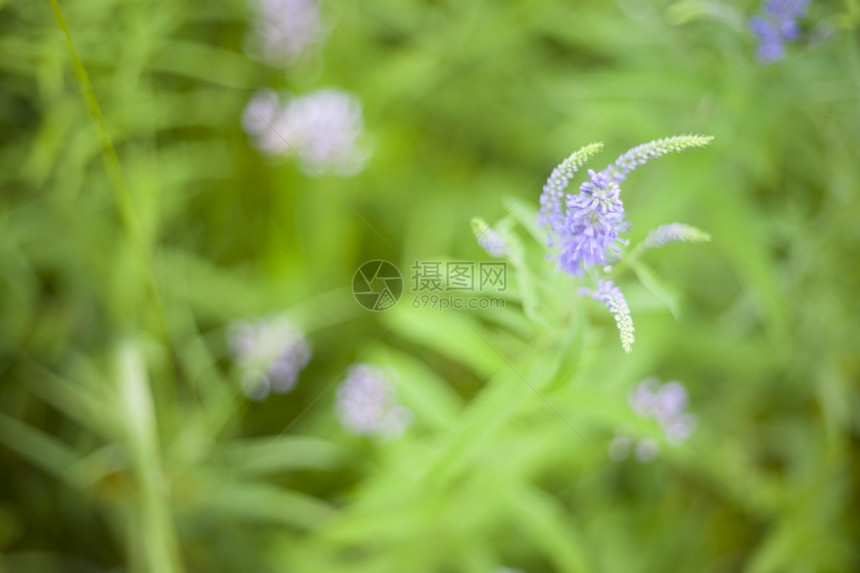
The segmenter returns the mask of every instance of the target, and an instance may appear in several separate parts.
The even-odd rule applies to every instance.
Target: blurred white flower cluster
[[[346,430],[356,434],[381,437],[390,439],[399,436],[412,424],[412,413],[409,408],[400,404],[396,396],[394,387],[384,371],[366,364],[357,364],[351,368],[346,379],[337,391],[336,408],[339,420]]]
[[[272,66],[284,68],[288,67],[323,43],[327,30],[321,18],[319,1],[314,0],[254,0],[255,19],[252,24],[252,30],[247,43],[247,49],[250,55]]]
[[[254,321],[242,321],[234,323],[228,327],[228,339],[233,359],[240,369],[244,394],[254,400],[264,400],[271,392],[284,393],[291,391],[295,386],[300,372],[309,362],[311,355],[311,348],[303,332],[286,317],[278,315],[267,317]]]
[[[661,385],[657,378],[647,378],[639,383],[630,393],[628,398],[631,407],[639,416],[656,419],[660,425],[669,444],[678,445],[687,439],[695,428],[696,420],[695,415],[685,411],[688,404],[688,395],[683,385],[677,381],[671,381]],[[636,441],[620,432],[611,442],[609,448],[609,456],[615,460],[624,459],[634,448],[636,458],[643,462],[651,461],[657,456],[659,449],[658,442],[652,438],[646,438]]]
[[[362,170],[370,154],[359,145],[358,140],[363,128],[362,106],[360,101],[350,94],[334,89],[322,89],[307,95],[282,101],[277,93],[271,90],[263,90],[254,94],[246,107],[243,118],[243,127],[257,148],[263,153],[270,156],[297,156],[301,169],[310,175],[336,174],[343,176],[354,175]]]

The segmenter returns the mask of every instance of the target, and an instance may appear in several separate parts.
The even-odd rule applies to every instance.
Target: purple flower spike
[[[562,249],[558,259],[559,268],[566,272],[581,276],[586,268],[593,265],[604,265],[620,257],[620,246],[627,243],[619,235],[629,229],[630,225],[625,219],[625,212],[620,197],[620,187],[606,176],[589,170],[590,180],[582,184],[578,195],[569,195],[566,200],[567,212],[563,223],[558,230],[558,243]]]
[[[609,309],[610,313],[614,316],[624,350],[629,353],[635,340],[633,333],[634,329],[632,319],[629,308],[622,292],[611,280],[598,280],[598,287],[594,292],[587,289],[580,290],[580,294],[588,296],[600,302]]]
[[[671,152],[707,145],[713,138],[693,135],[684,135],[652,141],[632,148],[601,172],[588,169],[588,179],[580,185],[578,194],[570,194],[565,191],[577,171],[589,157],[601,149],[600,143],[582,148],[555,168],[546,183],[540,200],[541,208],[537,217],[538,225],[549,228],[548,245],[560,247],[557,260],[559,269],[580,277],[591,267],[611,264],[621,256],[621,247],[628,242],[620,236],[631,229],[621,199],[619,184],[630,171],[652,159]]]
[[[564,213],[565,191],[578,169],[593,155],[602,149],[602,143],[597,143],[582,148],[574,153],[560,164],[554,168],[544,187],[540,200],[541,206],[537,219],[540,226],[548,226],[554,232],[564,225]],[[550,238],[550,247],[553,243],[553,238],[551,233]]]

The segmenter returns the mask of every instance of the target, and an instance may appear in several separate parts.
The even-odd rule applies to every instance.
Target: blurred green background
[[[811,3],[802,38],[771,66],[758,63],[747,21],[760,7],[754,2],[369,0],[320,4],[325,38],[286,68],[260,60],[248,45],[258,13],[242,0],[59,0],[81,67],[77,67],[50,0],[0,0],[0,572],[419,571],[860,571],[860,396],[860,265],[860,70],[856,0]],[[656,160],[629,177],[622,189],[634,243],[659,224],[682,220],[710,232],[711,244],[667,247],[647,259],[663,298],[630,277],[623,283],[637,328],[634,351],[623,354],[610,315],[574,296],[582,282],[558,274],[528,230],[551,167],[585,143],[604,141],[597,168],[636,144],[682,132],[716,136],[711,146]],[[507,226],[529,255],[514,270],[505,310],[467,312],[414,310],[408,292],[394,310],[374,314],[359,307],[349,290],[355,270],[368,259],[389,259],[407,276],[415,260],[489,260],[470,232],[473,215]],[[317,177],[292,156],[275,162],[258,151],[241,126],[245,106],[259,89],[302,95],[330,87],[360,99],[369,158],[361,173]],[[257,402],[244,397],[228,346],[228,325],[246,317],[285,314],[306,333],[314,353],[293,391]],[[387,367],[415,421],[400,438],[387,440],[351,435],[337,423],[335,389],[355,361]],[[684,381],[698,424],[691,438],[678,448],[667,445],[657,426],[631,412],[626,393],[651,375]],[[657,460],[611,460],[606,449],[618,429],[661,442]],[[81,88],[84,68],[93,90]]]

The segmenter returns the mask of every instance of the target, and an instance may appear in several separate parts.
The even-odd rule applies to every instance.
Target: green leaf
[[[206,510],[235,518],[252,521],[281,524],[302,529],[317,528],[337,514],[333,507],[315,498],[290,490],[278,488],[267,484],[250,482],[252,483],[226,483],[206,488],[203,506]]]
[[[675,319],[679,321],[681,314],[681,309],[676,297],[656,276],[643,262],[636,260],[631,260],[629,263],[632,269],[644,287],[669,309]]]
[[[0,443],[29,461],[62,481],[71,481],[71,475],[68,470],[81,458],[75,451],[41,430],[19,420],[0,413]]]
[[[489,344],[491,338],[473,318],[465,314],[446,311],[417,310],[410,307],[399,307],[385,314],[385,322],[394,332],[466,365],[477,373],[488,377],[503,367],[504,363]]]
[[[380,356],[379,363],[387,365],[398,373],[397,391],[404,403],[414,411],[418,419],[437,429],[446,430],[460,416],[463,406],[462,400],[446,381],[420,360],[401,352],[387,348],[373,353]]]
[[[506,501],[512,513],[512,518],[529,533],[533,544],[543,549],[551,560],[555,562],[556,570],[569,572],[593,570],[588,566],[583,542],[579,533],[567,519],[568,512],[558,504],[556,500],[542,491],[527,485],[522,485],[512,490]]]
[[[318,438],[285,435],[272,438],[260,438],[232,441],[221,446],[217,451],[229,469],[243,474],[258,475],[265,475],[298,470],[328,470],[343,465],[354,457],[351,453],[332,443]]]

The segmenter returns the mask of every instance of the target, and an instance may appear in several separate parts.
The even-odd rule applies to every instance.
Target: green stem
[[[137,487],[136,506],[136,525],[141,538],[133,540],[141,545],[140,555],[145,559],[143,570],[154,573],[177,573],[182,570],[175,528],[173,523],[169,497],[169,485],[162,469],[155,410],[150,383],[139,346],[135,341],[125,340],[120,345],[117,358],[120,401],[120,410],[125,426],[125,444],[128,449]]]
[[[146,280],[150,289],[158,314],[159,329],[165,334],[163,310],[158,292],[150,251],[137,215],[132,195],[123,172],[121,164],[87,73],[73,40],[58,0],[50,0],[59,27],[64,34],[72,66],[84,100],[88,110],[95,120],[101,144],[103,158],[121,223],[133,247],[137,250],[145,266]]]
[[[119,159],[85,68],[74,43],[62,11],[57,0],[50,0],[59,26],[65,37],[73,69],[88,110],[96,121],[106,167],[122,222],[128,233],[135,242],[143,243],[143,234],[134,207],[133,200],[124,176]]]
[[[641,256],[645,249],[644,243],[639,243],[625,256],[613,267],[611,273],[613,277],[617,277],[625,270],[633,264]]]

